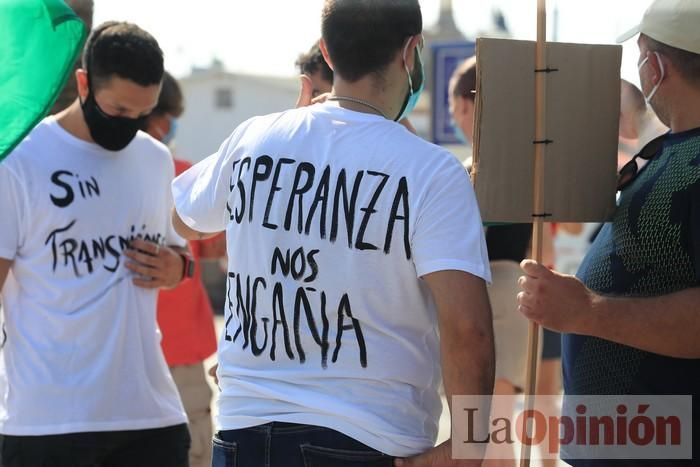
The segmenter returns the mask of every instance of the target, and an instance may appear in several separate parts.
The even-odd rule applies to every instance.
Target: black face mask
[[[116,151],[124,149],[134,138],[138,130],[142,128],[145,124],[146,116],[135,118],[120,117],[108,115],[104,111],[100,109],[94,98],[94,92],[90,89],[88,96],[81,104],[84,118],[93,139],[96,143],[107,150]]]

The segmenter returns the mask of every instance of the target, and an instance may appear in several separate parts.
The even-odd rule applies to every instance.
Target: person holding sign
[[[1,460],[3,467],[100,465],[141,466],[187,466],[190,441],[184,411],[160,348],[156,316],[157,289],[175,287],[184,277],[185,241],[174,232],[168,218],[172,203],[169,187],[175,172],[168,149],[138,129],[159,100],[164,58],[155,38],[132,23],[107,22],[96,28],[87,40],[81,69],[76,72],[79,98],[65,110],[40,122],[0,166],[0,211],[4,219],[0,234],[0,279],[4,319],[0,393]]]
[[[529,318],[548,328],[566,333],[563,338],[564,387],[566,395],[599,394],[651,394],[700,395],[700,321],[697,316],[700,293],[700,29],[700,5],[694,0],[655,0],[647,11],[641,24],[626,37],[639,32],[639,73],[645,98],[670,132],[649,142],[639,154],[620,170],[619,181],[620,198],[614,220],[603,228],[583,262],[576,277],[561,275],[531,261],[521,263],[525,274],[520,280],[519,309]],[[697,465],[697,461],[651,461],[569,460],[575,466]],[[700,420],[700,408],[693,404],[692,420],[696,426]],[[693,453],[699,449],[698,430],[694,429]],[[647,161],[642,169],[640,159]]]
[[[236,458],[239,465],[301,466],[305,465],[422,466],[480,465],[480,461],[453,461],[450,441],[435,447],[441,404],[438,388],[442,376],[447,395],[493,393],[494,357],[491,316],[485,282],[491,280],[480,215],[468,176],[456,157],[414,135],[397,122],[411,111],[423,88],[421,14],[418,0],[326,0],[323,9],[321,51],[334,73],[333,94],[323,103],[248,120],[234,130],[218,151],[177,178],[173,183],[175,228],[184,236],[195,240],[226,229],[229,261],[226,319],[218,351],[220,396],[218,424],[222,430],[214,438],[214,466],[222,466]]]

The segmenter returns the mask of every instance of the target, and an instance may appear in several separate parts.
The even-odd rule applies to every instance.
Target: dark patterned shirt
[[[662,149],[641,171],[637,177],[620,195],[618,208],[612,222],[604,226],[579,269],[578,277],[592,290],[602,295],[621,297],[651,297],[664,295],[700,285],[700,128],[686,132],[666,135]],[[700,360],[671,358],[643,351],[594,337],[575,335],[563,335],[563,363],[565,392],[572,395],[619,394],[689,394],[695,396],[700,394]],[[638,465],[681,465],[678,461],[646,463],[639,462],[579,461],[570,463],[579,466]],[[694,403],[693,422],[700,422],[700,413]]]

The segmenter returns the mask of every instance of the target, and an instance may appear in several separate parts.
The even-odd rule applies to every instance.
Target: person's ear
[[[76,69],[75,74],[77,87],[77,91],[81,101],[85,100],[89,92],[88,80],[86,71],[83,69]]]
[[[329,68],[333,71],[335,71],[326,46],[325,41],[322,37],[319,42],[319,47],[321,51],[323,57]]]
[[[404,50],[402,50],[402,59],[405,60],[405,64],[409,71],[413,72],[415,64],[415,59],[416,55],[415,50],[419,45],[422,39],[422,34],[418,34],[411,37],[404,46]]]
[[[654,85],[658,83],[661,78],[662,74],[662,69],[661,67],[667,65],[664,63],[660,63],[663,59],[661,55],[655,52],[647,51],[647,64],[652,72],[651,77],[652,82]]]

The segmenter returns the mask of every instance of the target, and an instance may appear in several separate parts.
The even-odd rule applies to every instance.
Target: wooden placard
[[[551,142],[546,145],[544,192],[546,222],[601,222],[610,219],[615,209],[616,173],[620,103],[620,70],[622,50],[621,46],[557,43],[546,43],[547,64],[546,85],[546,140]],[[532,222],[533,208],[533,162],[535,126],[535,42],[500,39],[478,39],[477,44],[477,78],[473,169],[472,176],[483,220],[487,222]]]

